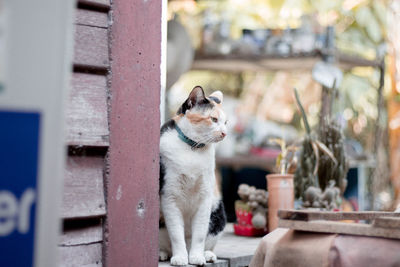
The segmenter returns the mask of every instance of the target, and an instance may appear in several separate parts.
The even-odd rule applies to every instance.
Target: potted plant
[[[306,130],[306,135],[303,140],[300,149],[299,159],[294,177],[295,187],[295,196],[303,201],[303,208],[313,208],[329,210],[333,210],[338,209],[341,201],[340,194],[341,196],[347,183],[346,178],[348,167],[344,151],[343,139],[343,135],[338,125],[327,118],[323,120],[324,124],[319,128],[321,129],[318,136],[312,133],[304,110],[300,100],[296,89],[294,89],[296,100],[302,115],[303,122]]]
[[[267,219],[268,195],[266,191],[261,189],[257,189],[253,186],[250,186],[246,184],[241,184],[238,189],[238,194],[241,200],[235,201],[235,211],[237,219],[237,224],[234,224],[234,228],[235,234],[245,236],[261,236],[267,234]]]
[[[293,174],[289,173],[294,161],[296,148],[295,146],[287,146],[285,141],[281,139],[271,139],[271,141],[278,144],[281,148],[281,152],[276,161],[277,168],[280,172],[273,174],[268,174],[266,177],[267,181],[268,195],[268,227],[269,231],[273,231],[278,225],[278,215],[277,213],[279,209],[294,209],[294,199],[293,178]]]

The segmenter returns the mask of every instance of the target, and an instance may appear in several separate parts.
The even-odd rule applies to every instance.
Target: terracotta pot
[[[294,209],[294,199],[293,174],[270,174],[266,176],[267,180],[268,194],[268,227],[269,233],[278,227],[278,218],[277,213],[279,209]]]

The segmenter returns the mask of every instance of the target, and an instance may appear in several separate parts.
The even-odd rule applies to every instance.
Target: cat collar
[[[177,125],[178,124],[175,124],[175,128],[178,133],[179,138],[184,142],[194,149],[197,148],[202,148],[206,145],[203,143],[198,143],[187,137]]]

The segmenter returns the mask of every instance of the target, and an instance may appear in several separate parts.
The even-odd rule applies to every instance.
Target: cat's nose
[[[225,132],[221,132],[221,136],[223,139],[226,135],[226,133]]]

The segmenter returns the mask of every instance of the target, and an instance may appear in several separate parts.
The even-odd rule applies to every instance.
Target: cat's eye
[[[211,116],[211,120],[215,123],[219,122],[218,121],[218,118],[212,117]]]
[[[225,124],[226,126],[228,122],[228,121],[226,119]]]

